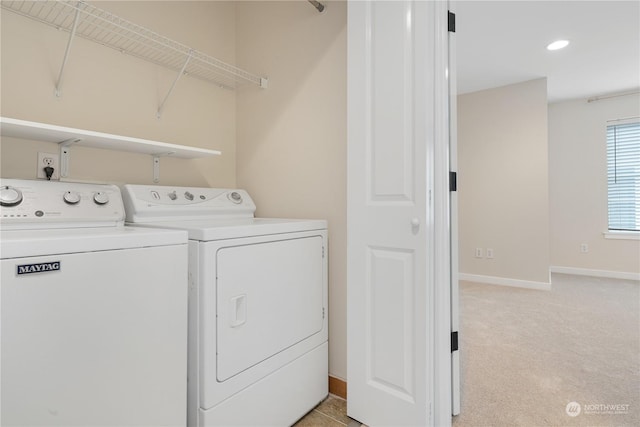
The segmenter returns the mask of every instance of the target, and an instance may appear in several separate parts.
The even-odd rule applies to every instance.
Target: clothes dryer
[[[327,225],[325,220],[300,220],[254,218],[255,204],[244,190],[125,185],[123,191],[128,223],[146,227],[185,230],[189,233],[189,351],[188,420],[189,426],[256,425],[291,425],[328,395],[327,254]]]
[[[124,208],[118,186],[4,179],[0,183],[0,241],[1,271],[0,294],[1,359],[0,364],[1,426],[177,426],[186,424],[187,332],[187,236],[185,231],[124,227]]]

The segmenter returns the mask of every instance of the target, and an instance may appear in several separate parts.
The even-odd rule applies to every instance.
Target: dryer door
[[[198,406],[203,410],[208,410],[234,396],[241,399],[239,392],[248,390],[267,377],[294,388],[299,386],[296,378],[282,368],[323,346],[328,337],[327,305],[328,297],[327,259],[323,249],[327,243],[327,230],[312,230],[269,235],[200,242],[194,255],[197,260],[197,324],[193,324],[190,330],[191,350],[197,353],[198,376],[190,382],[192,396],[198,396]],[[319,369],[327,376],[326,355],[324,362],[307,369]]]
[[[308,237],[219,248],[217,252],[217,357],[216,376],[218,382],[223,382],[322,331],[323,327],[323,240],[321,236]]]

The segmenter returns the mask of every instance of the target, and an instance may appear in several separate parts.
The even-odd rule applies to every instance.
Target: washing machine
[[[2,179],[0,183],[0,253],[1,261],[0,304],[0,402],[1,426],[186,426],[187,336],[187,268],[188,242],[186,232],[177,230],[140,229],[124,226],[124,208],[119,188],[114,186],[63,182]]]
[[[303,220],[254,218],[256,206],[247,192],[242,190],[134,185],[126,185],[122,189],[128,223],[153,228],[186,230],[189,235],[189,313],[188,426],[266,425],[284,426],[293,424],[328,395],[327,224],[325,220]]]

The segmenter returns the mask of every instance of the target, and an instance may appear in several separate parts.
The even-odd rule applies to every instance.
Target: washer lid
[[[188,241],[186,232],[179,230],[161,230],[145,228],[119,226],[115,227],[75,229],[23,230],[1,230],[0,235],[0,255],[2,259],[22,257],[64,254],[138,248],[184,244]]]
[[[191,240],[208,241],[255,236],[289,233],[302,231],[321,230],[327,228],[327,222],[323,220],[266,218],[230,218],[226,219],[206,219],[175,221],[167,221],[148,223],[136,223],[135,226],[186,230]]]

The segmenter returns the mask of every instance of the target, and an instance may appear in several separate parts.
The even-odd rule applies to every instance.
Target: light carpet
[[[551,291],[530,290],[463,282],[460,287],[460,337],[462,388],[462,411],[453,421],[454,427],[509,426],[640,426],[640,282],[553,274]]]

